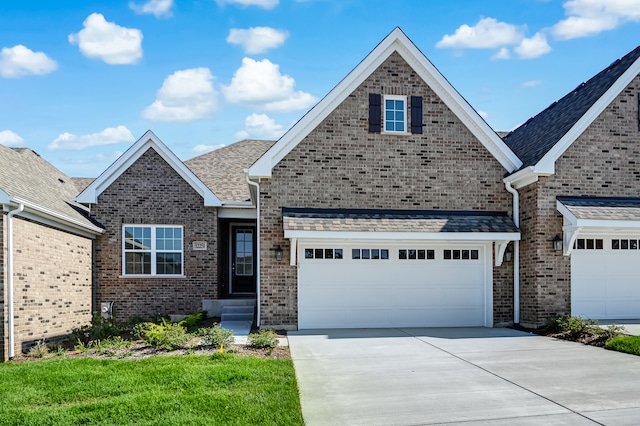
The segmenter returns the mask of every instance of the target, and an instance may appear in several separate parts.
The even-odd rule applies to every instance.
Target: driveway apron
[[[304,419],[307,426],[334,425],[422,425],[445,424],[486,425],[640,425],[640,357],[633,356],[503,328],[412,328],[408,329],[354,329],[289,332],[289,343],[298,381]]]

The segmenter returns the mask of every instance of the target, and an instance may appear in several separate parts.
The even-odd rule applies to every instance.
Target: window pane
[[[577,245],[577,249],[585,249],[585,240],[583,239],[577,239],[576,241]]]
[[[151,258],[150,253],[130,252],[125,254],[125,274],[151,274]]]
[[[325,249],[325,259],[332,259],[333,257],[333,249]]]
[[[389,259],[389,250],[387,249],[381,249],[380,253],[381,259]]]
[[[479,254],[478,250],[471,250],[471,259],[473,260],[477,260],[479,258]]]
[[[372,249],[371,252],[371,258],[374,259],[379,259],[380,257],[379,253],[379,249]]]
[[[404,123],[402,122],[398,122],[396,126],[396,131],[403,132],[405,130],[404,127]]]
[[[360,250],[358,249],[352,249],[352,259],[360,259]]]
[[[398,121],[404,121],[404,112],[402,111],[396,111],[395,114],[395,120]]]
[[[182,268],[181,253],[156,253],[156,273],[160,275],[166,274],[170,274],[177,275],[182,273]]]
[[[385,123],[385,130],[388,131],[394,131],[394,123],[392,121],[388,121],[386,122]]]
[[[313,249],[307,248],[305,250],[305,259],[313,259]]]
[[[428,260],[432,260],[435,259],[435,251],[433,250],[427,250],[427,258]]]
[[[603,240],[601,239],[596,239],[596,249],[600,249],[599,250],[603,249]]]
[[[616,250],[619,249],[619,240],[615,239],[613,240],[612,241],[612,249]]]
[[[341,249],[335,249],[334,251],[334,255],[335,259],[343,259],[343,250]]]
[[[416,250],[412,249],[408,250],[408,258],[411,260],[415,260],[417,256]]]
[[[387,111],[386,112],[385,117],[385,121],[393,121],[394,119],[394,112],[391,110]]]
[[[394,107],[394,101],[392,100],[386,100],[385,103],[385,109],[393,109]]]
[[[323,254],[323,249],[315,249],[314,257],[317,259],[322,259],[324,257]]]
[[[638,240],[630,240],[630,249],[637,250],[638,248]]]
[[[621,249],[628,249],[628,240],[620,240],[620,245]]]
[[[425,259],[425,250],[418,250],[418,259],[423,260]]]
[[[594,249],[594,240],[592,239],[587,239],[586,241],[586,245],[587,249]]]
[[[468,250],[462,250],[462,259],[466,260],[470,259],[470,251]]]
[[[398,110],[404,110],[404,101],[400,100],[396,100],[395,103],[395,109]]]
[[[400,250],[399,251],[399,259],[403,260],[407,259],[407,251],[408,250],[402,249]]]
[[[368,249],[362,249],[361,251],[362,259],[370,259],[370,250]]]
[[[452,251],[450,250],[444,250],[444,259],[449,260],[452,258]]]
[[[461,258],[461,251],[459,250],[453,250],[453,259],[458,260]]]

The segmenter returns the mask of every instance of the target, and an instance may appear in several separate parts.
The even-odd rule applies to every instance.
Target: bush
[[[142,323],[134,327],[133,332],[143,339],[146,344],[155,347],[162,347],[168,350],[174,350],[184,348],[191,339],[192,335],[188,334],[185,328],[178,324],[168,323],[164,320],[162,324],[146,323]]]
[[[86,342],[120,335],[121,331],[114,318],[104,318],[94,311],[91,324],[80,327],[72,330],[72,332],[77,339]]]
[[[554,319],[552,325],[555,325],[559,333],[566,337],[575,338],[591,334],[601,334],[597,331],[602,330],[596,325],[598,321],[590,319],[584,319],[577,316],[564,315]]]
[[[190,332],[195,331],[198,327],[207,317],[207,311],[199,311],[190,315],[183,319],[178,322],[179,325],[186,328]]]
[[[31,357],[38,358],[42,358],[49,354],[50,350],[48,346],[46,344],[44,340],[39,340],[34,346],[29,349],[28,354]]]
[[[234,343],[234,334],[233,330],[223,328],[217,324],[210,328],[203,328],[198,330],[197,335],[202,338],[202,344],[206,346],[213,346],[217,347],[221,349]]]
[[[273,350],[278,344],[277,338],[277,334],[273,330],[267,329],[261,329],[258,333],[254,333],[250,334],[248,338],[247,345],[251,347],[263,349],[269,349]]]

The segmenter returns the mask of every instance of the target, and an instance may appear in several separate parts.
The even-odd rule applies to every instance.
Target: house
[[[542,325],[547,317],[564,313],[602,319],[640,319],[640,270],[634,256],[640,256],[640,170],[640,115],[640,48],[634,50],[514,131],[499,135],[489,126],[398,27],[277,142],[246,140],[183,162],[150,130],[94,181],[62,179],[72,191],[58,193],[85,228],[47,223],[46,230],[78,238],[92,246],[93,310],[104,308],[121,320],[162,314],[185,314],[203,308],[216,316],[227,303],[253,303],[258,326],[289,329],[373,327]],[[5,210],[16,211],[19,191],[43,185],[26,181],[11,193],[0,180]],[[36,226],[36,218],[6,213],[1,218]],[[20,151],[4,148],[2,152],[20,156]]]
[[[102,227],[89,217],[85,207],[72,200],[79,193],[73,180],[55,168],[30,149],[24,148],[8,148],[0,145],[0,204],[2,208],[0,220],[0,310],[3,316],[3,325],[0,329],[0,362],[5,361],[21,351],[25,351],[39,340],[53,341],[68,336],[72,330],[90,322],[92,311],[92,243],[103,232]]]

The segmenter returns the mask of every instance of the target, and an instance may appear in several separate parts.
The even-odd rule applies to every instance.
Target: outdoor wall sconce
[[[273,249],[275,253],[275,258],[277,261],[281,261],[283,257],[283,250],[280,245],[278,245]]]
[[[557,234],[552,241],[553,245],[553,249],[556,251],[561,251],[563,248],[563,242],[561,236],[558,234]]]
[[[504,254],[504,261],[507,262],[511,262],[513,258],[513,252],[509,249],[511,248],[507,248]]]

